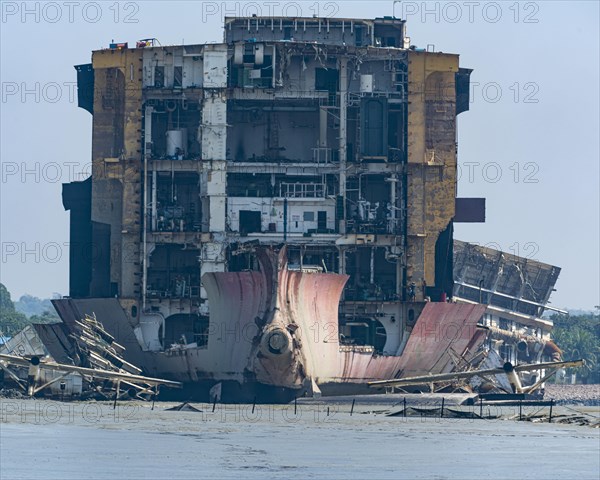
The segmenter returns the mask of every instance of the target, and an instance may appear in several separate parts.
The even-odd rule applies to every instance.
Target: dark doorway
[[[339,81],[339,72],[337,69],[333,69],[317,68],[315,71],[315,90],[325,90],[329,92],[328,99],[330,104],[334,103],[338,89]]]
[[[165,86],[164,83],[164,66],[155,66],[154,69],[154,87],[158,88],[162,88]]]
[[[362,46],[363,38],[363,30],[361,26],[357,26],[354,28],[355,40],[355,45],[358,46]]]
[[[245,235],[249,233],[257,232],[261,232],[261,212],[255,211],[248,211],[240,210],[239,215],[240,223],[239,228],[240,234]]]
[[[356,345],[368,345],[373,346],[375,351],[379,353],[383,352],[387,337],[385,328],[380,321],[372,318],[357,318],[342,324],[342,329],[345,333],[344,343]]]
[[[361,152],[364,156],[371,157],[379,157],[387,155],[387,142],[388,138],[387,119],[387,104],[386,99],[378,98],[363,98],[361,105],[361,115],[362,119],[361,134],[361,143],[362,147]]]
[[[198,347],[205,347],[208,343],[208,337],[209,321],[208,317],[203,316],[199,316],[195,314],[175,314],[165,318],[165,334],[164,343],[167,348],[174,344],[186,344],[196,343]]]
[[[325,211],[318,211],[317,226],[319,232],[323,231],[327,229],[327,212]]]

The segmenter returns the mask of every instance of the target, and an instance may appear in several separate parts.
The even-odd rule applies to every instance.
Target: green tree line
[[[554,328],[552,332],[552,338],[562,351],[564,360],[570,360],[585,359],[585,365],[575,369],[568,369],[567,374],[576,373],[579,381],[583,383],[600,383],[599,363],[600,359],[600,310],[597,306],[595,313],[572,315],[565,315],[557,314],[550,316],[554,323]]]
[[[26,296],[28,301],[31,302],[32,298],[45,306],[40,313],[28,316],[21,312],[17,311],[13,302],[10,294],[4,285],[0,282],[0,336],[5,336],[10,337],[17,333],[30,324],[35,323],[52,323],[60,321],[58,316],[50,304],[50,307],[43,301],[34,297]]]

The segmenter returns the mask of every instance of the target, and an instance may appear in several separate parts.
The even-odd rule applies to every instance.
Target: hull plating
[[[56,301],[57,309],[66,324],[94,311],[110,333],[127,348],[126,357],[143,368],[146,373],[183,382],[187,386],[182,396],[202,400],[211,398],[210,389],[219,384],[221,401],[288,401],[296,396],[322,389],[324,394],[368,393],[367,382],[429,373],[441,373],[453,371],[457,359],[469,360],[480,348],[487,335],[475,326],[486,308],[481,305],[461,305],[442,303],[427,303],[414,326],[401,355],[377,355],[370,348],[339,345],[338,308],[341,294],[348,276],[331,273],[309,273],[288,269],[283,251],[263,250],[260,254],[261,271],[208,273],[202,277],[210,301],[210,320],[207,345],[203,348],[183,345],[162,351],[144,351],[140,344],[135,323],[131,324],[116,299],[68,299]],[[98,309],[105,309],[106,316],[99,315]]]

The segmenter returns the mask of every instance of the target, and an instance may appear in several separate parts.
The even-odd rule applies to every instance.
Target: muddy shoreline
[[[499,479],[520,477],[526,479],[571,478],[596,480],[600,464],[599,446],[600,430],[573,425],[513,421],[510,410],[505,411],[507,417],[491,419],[387,416],[378,410],[390,409],[393,405],[364,401],[357,396],[353,411],[351,402],[327,403],[327,399],[298,401],[296,405],[217,405],[192,403],[199,411],[166,411],[175,403],[157,402],[153,411],[150,403],[121,402],[114,409],[112,402],[57,402],[49,400],[0,399],[0,444],[2,455],[1,478],[30,480],[79,479],[83,473],[92,480],[121,478],[140,479],[168,478],[172,480],[193,478],[264,479],[314,478],[325,479],[355,478],[410,479]],[[579,411],[599,411],[597,407],[578,407]]]
[[[547,384],[546,386],[544,398],[553,399],[560,405],[573,405],[596,406],[600,406],[600,384],[580,385],[567,385]]]

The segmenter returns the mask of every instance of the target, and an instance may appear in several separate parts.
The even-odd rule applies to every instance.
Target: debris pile
[[[95,317],[86,315],[70,329],[65,324],[35,325],[28,327],[7,342],[0,351],[0,370],[3,374],[0,383],[23,390],[28,396],[40,395],[56,397],[62,399],[86,399],[90,398],[103,399],[136,399],[148,400],[157,398],[159,386],[180,387],[181,383],[143,376],[141,369],[125,360],[122,356],[125,348],[116,342]]]
[[[134,365],[126,361],[122,356],[126,348],[117,343],[114,338],[106,331],[101,323],[93,316],[86,315],[82,320],[75,323],[79,331],[69,334],[72,340],[85,365],[81,365],[91,368],[109,370],[119,372],[124,371],[136,375],[142,374],[142,370]]]

